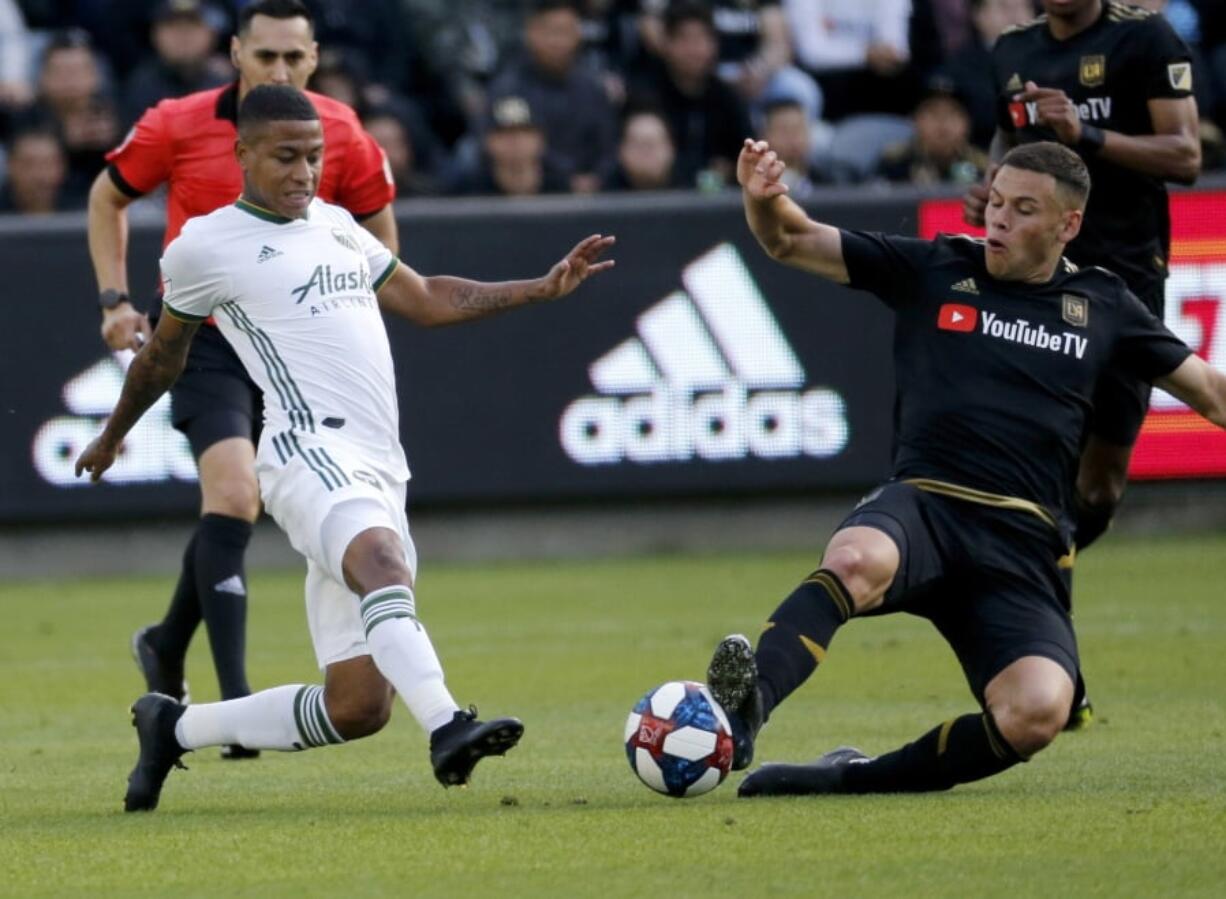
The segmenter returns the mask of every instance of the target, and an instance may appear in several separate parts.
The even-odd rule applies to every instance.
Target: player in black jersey
[[[1094,184],[1080,234],[1068,247],[1068,257],[1080,266],[1099,265],[1118,273],[1147,308],[1162,318],[1171,232],[1165,181],[1189,184],[1199,175],[1201,162],[1197,108],[1192,92],[1192,64],[1189,50],[1162,16],[1115,0],[1044,0],[1045,16],[1002,33],[993,51],[993,71],[998,99],[998,128],[991,155],[997,162],[1011,145],[1053,139],[1076,150],[1087,164]],[[1106,529],[1125,488],[1128,460],[1148,406],[1150,385],[1110,369],[1099,384],[1077,479],[1077,548],[1084,549]],[[982,225],[989,180],[968,194],[965,212],[969,223]]]
[[[724,639],[712,658],[707,681],[732,720],[736,768],[750,764],[756,734],[770,712],[816,670],[838,628],[853,616],[907,612],[929,618],[955,651],[982,711],[947,721],[907,746],[873,759],[844,747],[809,765],[767,765],[750,775],[740,786],[740,795],[934,791],[1001,772],[1049,745],[1066,723],[1079,692],[1079,664],[1066,587],[1057,568],[1071,541],[1074,472],[1096,381],[1108,364],[1163,387],[1226,429],[1226,377],[1197,357],[1137,300],[1118,277],[1100,268],[1079,269],[1061,254],[1080,229],[1090,179],[1083,162],[1069,149],[1048,141],[1016,148],[1003,158],[986,208],[987,240],[943,236],[933,241],[842,230],[812,220],[784,194],[783,165],[764,142],[747,141],[737,165],[751,231],[772,258],[881,297],[895,313],[896,443],[892,478],[863,499],[827,544],[820,566],[773,613],[755,651],[740,634]]]
[[[997,162],[1012,145],[1053,139],[1076,150],[1087,164],[1094,184],[1080,235],[1068,246],[1068,257],[1081,266],[1099,265],[1118,273],[1147,308],[1162,318],[1171,232],[1165,181],[1192,183],[1199,174],[1201,158],[1190,52],[1163,17],[1116,0],[1044,0],[1045,16],[1002,33],[993,50],[993,74],[998,101],[998,128],[991,155]],[[1150,384],[1111,367],[1103,374],[1095,394],[1076,480],[1075,549],[1084,550],[1107,529],[1125,489],[1129,459],[1149,404]],[[968,193],[965,218],[972,224],[982,224],[987,182]],[[1088,724],[1092,711],[1086,697],[1069,728]],[[1071,566],[1064,574],[1071,581]]]

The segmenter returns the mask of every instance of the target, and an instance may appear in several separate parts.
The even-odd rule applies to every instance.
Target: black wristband
[[[127,293],[113,288],[109,288],[100,292],[98,300],[99,306],[102,310],[112,310],[122,303],[130,303],[130,299]]]
[[[1081,127],[1081,136],[1077,143],[1076,148],[1080,153],[1086,156],[1094,156],[1102,149],[1106,141],[1106,136],[1101,128],[1084,123]]]

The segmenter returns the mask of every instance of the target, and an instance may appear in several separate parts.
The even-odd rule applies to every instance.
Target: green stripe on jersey
[[[374,281],[372,287],[373,292],[377,293],[381,288],[390,278],[400,263],[399,259],[394,255],[386,268]]]
[[[163,300],[163,310],[173,318],[189,324],[197,324],[205,321],[209,316],[199,315],[195,315],[177,310]]]

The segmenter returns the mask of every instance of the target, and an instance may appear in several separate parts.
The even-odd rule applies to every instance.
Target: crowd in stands
[[[352,105],[386,152],[400,196],[509,195],[686,189],[717,192],[732,185],[734,160],[745,135],[764,135],[788,163],[792,196],[802,199],[823,183],[967,183],[981,179],[996,116],[987,55],[998,33],[1037,14],[1031,0],[304,0],[315,18],[321,60],[310,87]],[[227,45],[244,0],[0,0],[0,211],[36,213],[84,208],[90,184],[112,149],[146,108],[161,100],[225,83],[234,77]],[[1226,3],[1221,0],[1132,0],[1164,14],[1194,52],[1207,168],[1226,164],[1221,135],[1226,122]]]

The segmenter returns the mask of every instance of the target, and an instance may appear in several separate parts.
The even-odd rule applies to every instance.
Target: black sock
[[[245,633],[247,605],[244,556],[253,529],[250,523],[242,519],[216,514],[206,514],[202,519],[198,530],[195,566],[197,587],[201,610],[206,626],[222,699],[238,698],[250,693],[245,671]]]
[[[1112,505],[1090,505],[1078,496],[1074,501],[1075,525],[1075,545],[1078,551],[1084,550],[1100,537],[1109,527],[1116,507]]]
[[[968,714],[946,722],[913,742],[865,763],[848,765],[843,782],[846,792],[862,793],[922,792],[948,789],[957,784],[970,782],[995,775],[1024,760],[1003,738],[990,713]]]
[[[824,658],[834,633],[852,614],[854,606],[846,589],[835,573],[820,568],[794,590],[772,615],[755,651],[764,711],[766,715],[809,677]]]
[[[201,609],[197,593],[195,561],[199,528],[199,524],[187,545],[183,556],[180,575],[169,607],[162,621],[149,635],[149,641],[158,655],[166,660],[183,662],[188,646],[201,620]]]

